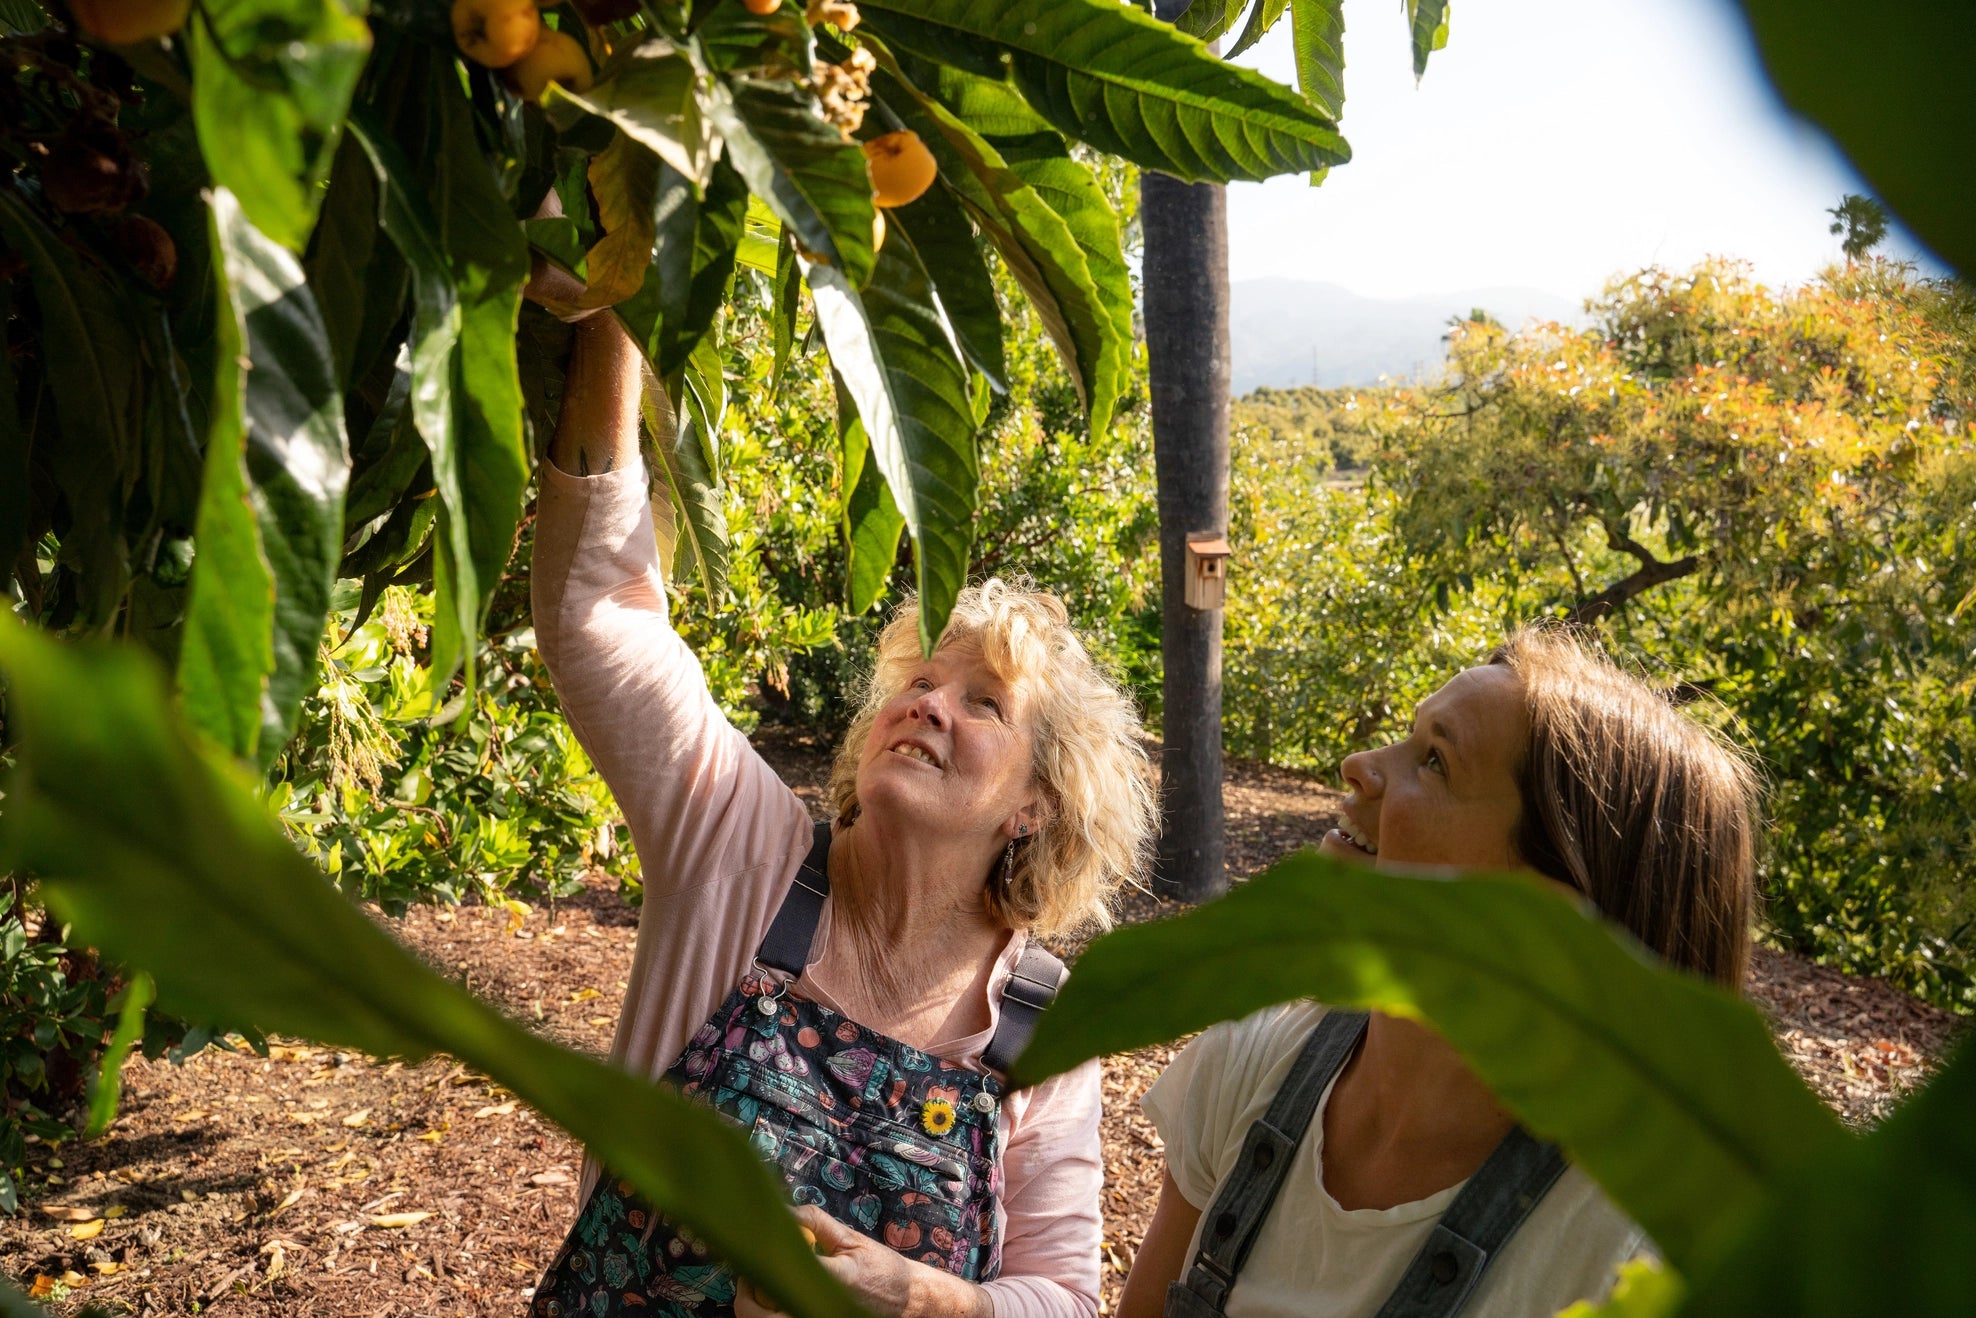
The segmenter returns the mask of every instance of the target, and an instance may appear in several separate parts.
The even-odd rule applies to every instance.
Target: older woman
[[[695,1093],[748,1129],[760,1151],[779,1166],[834,1270],[873,1308],[886,1313],[1045,1315],[1096,1313],[1101,1185],[1098,1074],[1090,1067],[1028,1091],[1006,1092],[999,1076],[1062,970],[1034,938],[1105,923],[1108,896],[1142,862],[1155,820],[1136,720],[1126,696],[1092,662],[1055,597],[993,580],[964,592],[934,654],[922,657],[910,604],[884,630],[867,696],[834,763],[831,824],[819,825],[713,704],[696,660],[669,625],[638,441],[639,355],[611,316],[580,323],[563,410],[542,480],[533,575],[535,633],[569,719],[625,811],[645,871],[637,954],[612,1055],[624,1066]],[[698,1244],[637,1202],[626,1186],[592,1172],[577,1223],[534,1297],[536,1315],[727,1314],[756,1302]]]
[[[1521,1130],[1449,1043],[1419,1022],[1298,1001],[1210,1029],[1193,1041],[1142,1100],[1164,1140],[1168,1174],[1120,1304],[1123,1318],[1374,1318],[1531,1318],[1605,1295],[1618,1264],[1652,1246],[1588,1176]],[[1484,665],[1461,672],[1420,706],[1409,737],[1344,760],[1344,815],[1319,850],[1347,862],[1388,870],[1526,870],[1573,889],[1665,961],[1740,990],[1749,960],[1757,818],[1755,775],[1736,749],[1569,632],[1523,630]]]

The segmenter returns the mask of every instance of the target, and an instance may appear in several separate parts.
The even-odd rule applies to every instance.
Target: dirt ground
[[[22,1215],[0,1220],[0,1270],[65,1314],[93,1302],[115,1313],[315,1314],[397,1318],[413,1315],[517,1315],[574,1214],[579,1149],[497,1086],[443,1057],[413,1066],[308,1046],[277,1045],[268,1056],[211,1050],[181,1066],[139,1060],[127,1067],[122,1115],[103,1141],[33,1149]],[[608,1047],[632,954],[636,915],[602,884],[513,926],[507,911],[415,909],[395,928],[421,956],[560,1042],[602,1054]],[[1776,953],[1760,953],[1752,994],[1773,1019],[1785,1054],[1849,1123],[1879,1120],[1943,1053],[1959,1021],[1872,980],[1851,979]],[[1111,1310],[1157,1194],[1160,1142],[1136,1103],[1171,1055],[1165,1048],[1112,1059],[1105,1065],[1105,1311]],[[1231,761],[1227,789],[1230,870],[1244,875],[1323,834],[1337,795],[1296,773]],[[815,803],[827,765],[821,748],[797,738],[763,738],[764,753]],[[1158,915],[1153,898],[1132,894],[1127,918]]]

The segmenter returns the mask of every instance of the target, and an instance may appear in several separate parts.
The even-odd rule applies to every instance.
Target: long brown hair
[[[1529,743],[1519,769],[1522,810],[1515,841],[1521,859],[1540,872],[1575,889],[1667,961],[1740,990],[1747,972],[1754,914],[1760,787],[1752,762],[1725,737],[1683,713],[1643,681],[1619,668],[1583,631],[1537,625],[1517,630],[1489,660],[1510,667],[1522,682],[1529,721]]]

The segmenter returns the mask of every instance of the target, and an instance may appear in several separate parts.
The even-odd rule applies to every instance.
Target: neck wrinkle
[[[999,956],[1009,931],[990,916],[981,883],[968,884],[956,876],[966,862],[955,856],[952,864],[884,864],[888,854],[867,813],[850,833],[851,846],[832,850],[832,887],[835,925],[843,934],[846,957],[860,993],[875,1009],[903,1015],[936,995],[953,996],[956,979],[976,979]],[[867,851],[879,854],[878,864],[869,862]]]

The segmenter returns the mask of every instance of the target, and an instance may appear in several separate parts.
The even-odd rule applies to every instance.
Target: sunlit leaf
[[[1006,51],[1015,84],[1032,105],[1065,134],[1140,165],[1191,182],[1225,182],[1326,168],[1349,160],[1349,150],[1331,118],[1300,96],[1251,70],[1222,61],[1198,41],[1130,5],[1104,0],[867,0],[859,6],[865,21],[891,45],[925,51],[923,34],[932,28]]]
[[[273,586],[272,662],[261,690],[261,728],[256,749],[263,767],[284,747],[295,727],[303,697],[315,689],[318,651],[341,554],[344,498],[350,469],[340,391],[326,329],[296,258],[257,230],[228,191],[216,188],[213,201],[215,248],[220,257],[246,368],[240,397],[248,498],[258,526],[259,553]],[[207,563],[194,560],[195,595],[205,575],[241,571],[239,588],[227,587],[215,598],[215,609],[241,605],[249,620],[257,614],[258,575],[246,559],[247,547],[215,500],[231,498],[231,478],[209,468],[200,512],[213,510],[229,552]],[[229,684],[228,705],[241,697],[231,684],[249,682],[254,659],[244,635],[222,646],[213,633],[225,623],[214,621],[210,657],[238,663],[239,668],[213,671]]]
[[[273,642],[276,585],[261,546],[261,531],[249,493],[246,466],[244,325],[221,262],[213,270],[220,313],[216,320],[215,369],[196,541],[198,548],[183,626],[177,677],[188,718],[208,737],[245,761],[256,758],[262,734],[262,701],[275,661]],[[225,251],[220,219],[243,224],[229,198],[215,197],[212,250]]]
[[[1779,1055],[1762,1018],[1748,1004],[1692,976],[1664,968],[1588,909],[1538,880],[1512,877],[1445,880],[1380,873],[1301,852],[1205,907],[1175,918],[1125,929],[1092,944],[1015,1069],[1027,1084],[1093,1057],[1170,1039],[1300,995],[1422,1020],[1450,1041],[1506,1106],[1535,1133],[1558,1142],[1652,1236],[1671,1263],[1685,1272],[1714,1261],[1752,1219],[1779,1178],[1847,1142],[1843,1128]]]
[[[1179,17],[1173,20],[1174,26],[1179,30],[1204,42],[1211,42],[1224,36],[1240,18],[1250,0],[1191,0]],[[1166,6],[1169,10],[1179,5]]]
[[[1343,0],[1291,0],[1294,54],[1299,86],[1305,96],[1334,118],[1342,117],[1345,96],[1343,83],[1344,63],[1343,35],[1344,31]]]
[[[548,115],[561,127],[570,127],[585,113],[603,116],[700,187],[707,182],[714,158],[711,133],[695,93],[695,74],[690,60],[667,42],[655,41],[639,47],[632,58],[587,93],[573,93],[553,83],[543,99]]]
[[[967,375],[934,302],[930,279],[906,244],[885,244],[870,284],[860,293],[833,267],[812,265],[806,269],[816,315],[833,364],[856,406],[876,463],[913,538],[919,597],[919,624],[923,648],[930,653],[965,580],[979,476]]]
[[[1291,0],[1256,0],[1240,35],[1224,54],[1225,58],[1233,59],[1250,49],[1280,21]],[[1334,110],[1330,115],[1335,119],[1336,115]]]
[[[681,422],[661,383],[648,376],[640,399],[646,438],[646,454],[660,480],[672,510],[667,568],[675,581],[689,574],[697,575],[710,594],[721,590],[727,569],[729,536],[721,490],[707,462],[701,438]]]
[[[441,511],[433,574],[438,593],[434,614],[433,655],[437,690],[463,661],[471,684],[473,649],[463,641],[477,632],[479,585],[468,530],[460,448],[456,432],[457,358],[461,350],[463,312],[451,262],[441,241],[438,219],[397,143],[365,114],[354,114],[349,125],[376,167],[381,195],[381,225],[411,270],[412,312],[409,334],[412,420],[428,451]]]
[[[881,72],[875,80],[890,108],[929,145],[939,165],[942,184],[952,189],[1020,285],[1065,362],[1095,432],[1105,429],[1122,386],[1121,364],[1129,350],[1129,340],[1122,340],[1111,312],[1118,290],[1101,290],[1088,261],[1067,223],[1005,162],[995,148],[935,98],[897,76]]]
[[[439,184],[430,203],[419,175],[391,138],[364,113],[350,121],[379,173],[383,227],[412,270],[414,296],[411,334],[412,416],[427,446],[440,502],[434,582],[439,601],[434,614],[432,667],[444,675],[464,665],[469,686],[473,683],[473,643],[488,600],[512,552],[528,470],[515,344],[521,285],[527,275],[527,247],[477,143],[470,105],[443,65],[432,78],[440,128],[434,162]]]
[[[997,391],[1006,390],[1007,368],[1004,355],[1002,318],[993,283],[973,227],[958,200],[945,188],[933,187],[909,205],[891,210],[889,220],[904,241],[910,242],[932,280],[941,305],[968,362],[987,377]]]
[[[605,150],[592,156],[587,170],[591,195],[596,199],[603,236],[586,252],[582,266],[586,289],[570,311],[614,306],[640,290],[652,261],[662,165],[659,157],[621,130]]]
[[[196,20],[186,25],[193,72],[193,107],[202,153],[216,183],[233,191],[254,227],[289,250],[300,253],[310,236],[351,97],[371,47],[369,27],[339,0],[202,0]]]
[[[814,260],[827,263],[842,271],[853,286],[861,286],[872,272],[874,212],[869,175],[862,150],[819,117],[819,104],[808,90],[786,82],[737,77],[716,86],[708,101],[708,111],[725,139],[729,160],[755,194],[764,200]]]
[[[404,950],[344,897],[294,848],[231,768],[189,741],[172,720],[168,692],[141,651],[59,643],[0,618],[0,663],[9,684],[9,716],[20,733],[0,836],[6,866],[33,869],[49,904],[84,943],[154,976],[160,1008],[193,1022],[246,1022],[263,1030],[410,1061],[446,1051],[480,1071],[580,1138],[603,1162],[794,1314],[850,1318],[859,1311],[804,1244],[786,1207],[782,1185],[733,1125],[702,1105],[598,1059],[564,1050],[505,1018]]]
[[[1417,79],[1423,76],[1431,53],[1444,48],[1448,40],[1449,0],[1407,0],[1406,6],[1411,38],[1413,72]]]
[[[1071,157],[1060,138],[1051,131],[1020,138],[998,139],[995,145],[1009,168],[1035,192],[1064,222],[1085,259],[1094,286],[1111,321],[1110,340],[1120,381],[1129,376],[1134,312],[1131,275],[1123,253],[1117,217],[1091,169]]]

